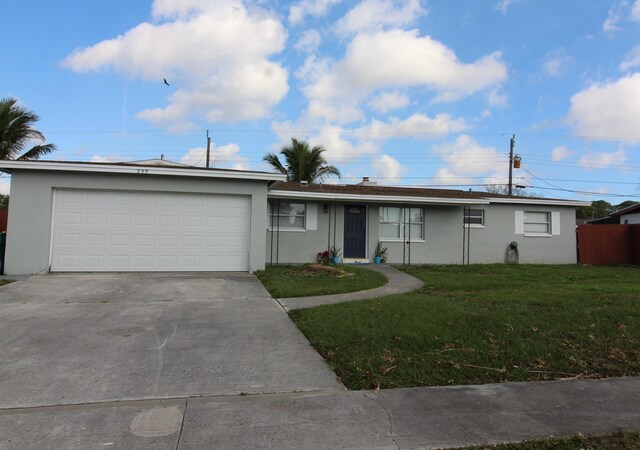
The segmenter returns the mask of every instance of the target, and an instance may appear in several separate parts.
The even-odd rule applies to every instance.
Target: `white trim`
[[[151,175],[172,176],[183,176],[230,179],[241,179],[267,181],[286,181],[286,175],[258,172],[226,171],[222,170],[198,168],[180,168],[152,166],[118,164],[104,164],[73,162],[21,161],[5,161],[0,161],[0,171],[10,171],[15,169],[26,170],[81,172],[127,174],[138,175],[142,177]],[[147,172],[140,173],[141,169]]]
[[[520,235],[524,235],[524,211],[520,210],[516,210],[518,211],[515,211],[515,234]]]
[[[485,205],[489,204],[489,200],[479,199],[454,199],[426,197],[400,196],[376,195],[360,195],[350,194],[328,193],[271,190],[267,193],[269,198],[317,199],[322,199],[344,201],[351,203],[375,202],[377,203],[394,204],[399,203],[408,204],[446,204],[455,205],[462,204]]]
[[[305,229],[313,231],[317,230],[318,205],[319,204],[313,203],[306,203],[305,206],[306,217],[305,224]]]
[[[507,198],[509,199],[501,198],[495,198],[487,197],[488,202],[493,203],[503,203],[518,204],[533,205],[556,206],[569,206],[573,207],[586,206],[590,206],[592,202],[571,200],[547,199],[536,199],[524,198],[518,197],[517,199]]]
[[[560,235],[560,212],[558,211],[552,211],[551,214],[551,235]]]

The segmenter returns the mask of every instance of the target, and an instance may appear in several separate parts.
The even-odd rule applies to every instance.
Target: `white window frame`
[[[299,204],[304,205],[305,210],[304,219],[304,227],[286,227],[281,224],[280,227],[272,227],[272,221],[277,215],[272,217],[272,208],[277,206],[277,200],[271,200],[268,202],[267,215],[267,231],[292,232],[303,232],[317,230],[318,210],[318,204],[296,201],[280,201],[280,205],[288,203]],[[279,217],[286,217],[285,214]]]
[[[523,218],[523,231],[525,236],[552,236],[552,215],[550,211],[524,211]],[[534,215],[546,214],[547,220],[543,222],[539,221],[531,221],[533,220],[526,221],[527,214],[536,214]],[[547,231],[543,232],[527,231],[527,225],[543,225],[543,224],[547,226]]]
[[[467,226],[471,228],[485,228],[485,209],[475,209],[477,208],[466,209],[465,207],[463,215],[463,225]],[[467,215],[467,212],[471,213],[472,212],[478,211],[482,214],[480,216],[481,220],[480,224],[469,223],[469,217],[479,217],[472,214]]]
[[[410,207],[384,206],[379,206],[378,223],[379,227],[378,232],[379,240],[382,242],[402,242],[408,239],[407,230],[412,225],[420,225],[421,233],[421,237],[416,238],[411,235],[410,242],[425,242],[425,217],[424,208]],[[380,216],[383,208],[395,208],[400,210],[400,221],[381,221]],[[381,236],[381,224],[398,224],[400,237],[387,237]],[[411,222],[407,221],[407,212],[411,216],[411,210],[420,210],[422,222]]]
[[[525,211],[519,210],[521,211],[515,211],[515,234],[522,235],[526,237],[546,237],[559,236],[561,233],[561,211],[552,211],[548,210],[544,211],[537,211],[533,210]],[[550,221],[548,229],[548,233],[525,232],[525,221],[524,216],[528,213],[547,213]],[[530,223],[543,223],[541,222],[527,222]]]
[[[281,220],[278,218],[288,218],[289,215],[275,213],[274,215],[272,208],[276,208],[279,204],[276,202],[269,202],[269,213],[268,222],[270,231],[283,231],[304,232],[307,228],[307,217],[308,205],[303,202],[294,202],[285,201],[287,202],[280,201],[280,206],[287,204],[303,205],[304,209],[304,214],[295,214],[295,217],[303,217],[303,227],[296,227],[286,226],[286,220]],[[273,220],[280,222],[280,226],[274,226]],[[285,221],[285,225],[281,224]]]

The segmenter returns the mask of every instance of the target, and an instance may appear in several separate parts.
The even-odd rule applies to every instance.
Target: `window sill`
[[[274,229],[268,228],[267,231],[272,232],[305,232],[308,230],[304,229],[298,229],[286,228]]]
[[[524,233],[526,234],[522,234],[526,237],[536,237],[549,238],[553,236],[550,234],[530,234]]]
[[[397,239],[379,238],[380,242],[399,243],[407,242],[405,240],[401,239]],[[424,243],[426,242],[423,238],[422,240],[411,239],[410,242],[413,243]]]
[[[466,228],[485,228],[485,225],[478,225],[470,224],[472,225],[463,224],[463,227]]]

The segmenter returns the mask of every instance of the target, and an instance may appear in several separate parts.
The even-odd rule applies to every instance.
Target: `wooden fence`
[[[606,225],[579,225],[577,229],[578,260],[581,264],[600,265],[633,264],[640,264],[640,224],[626,225],[619,225],[610,224]]]
[[[7,231],[8,211],[7,209],[3,209],[5,210],[0,210],[0,232]]]

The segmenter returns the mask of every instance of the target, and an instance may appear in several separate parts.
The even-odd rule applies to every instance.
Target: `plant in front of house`
[[[341,252],[341,248],[337,248],[335,245],[331,245],[329,249],[330,261],[333,264],[338,264],[340,261]]]
[[[387,247],[383,247],[383,246],[382,242],[378,241],[374,254],[374,261],[376,264],[385,263],[387,260],[388,255],[387,252]]]
[[[317,255],[317,261],[319,264],[323,264],[325,265],[329,264],[331,256],[330,257],[330,252],[327,250],[320,252]]]

